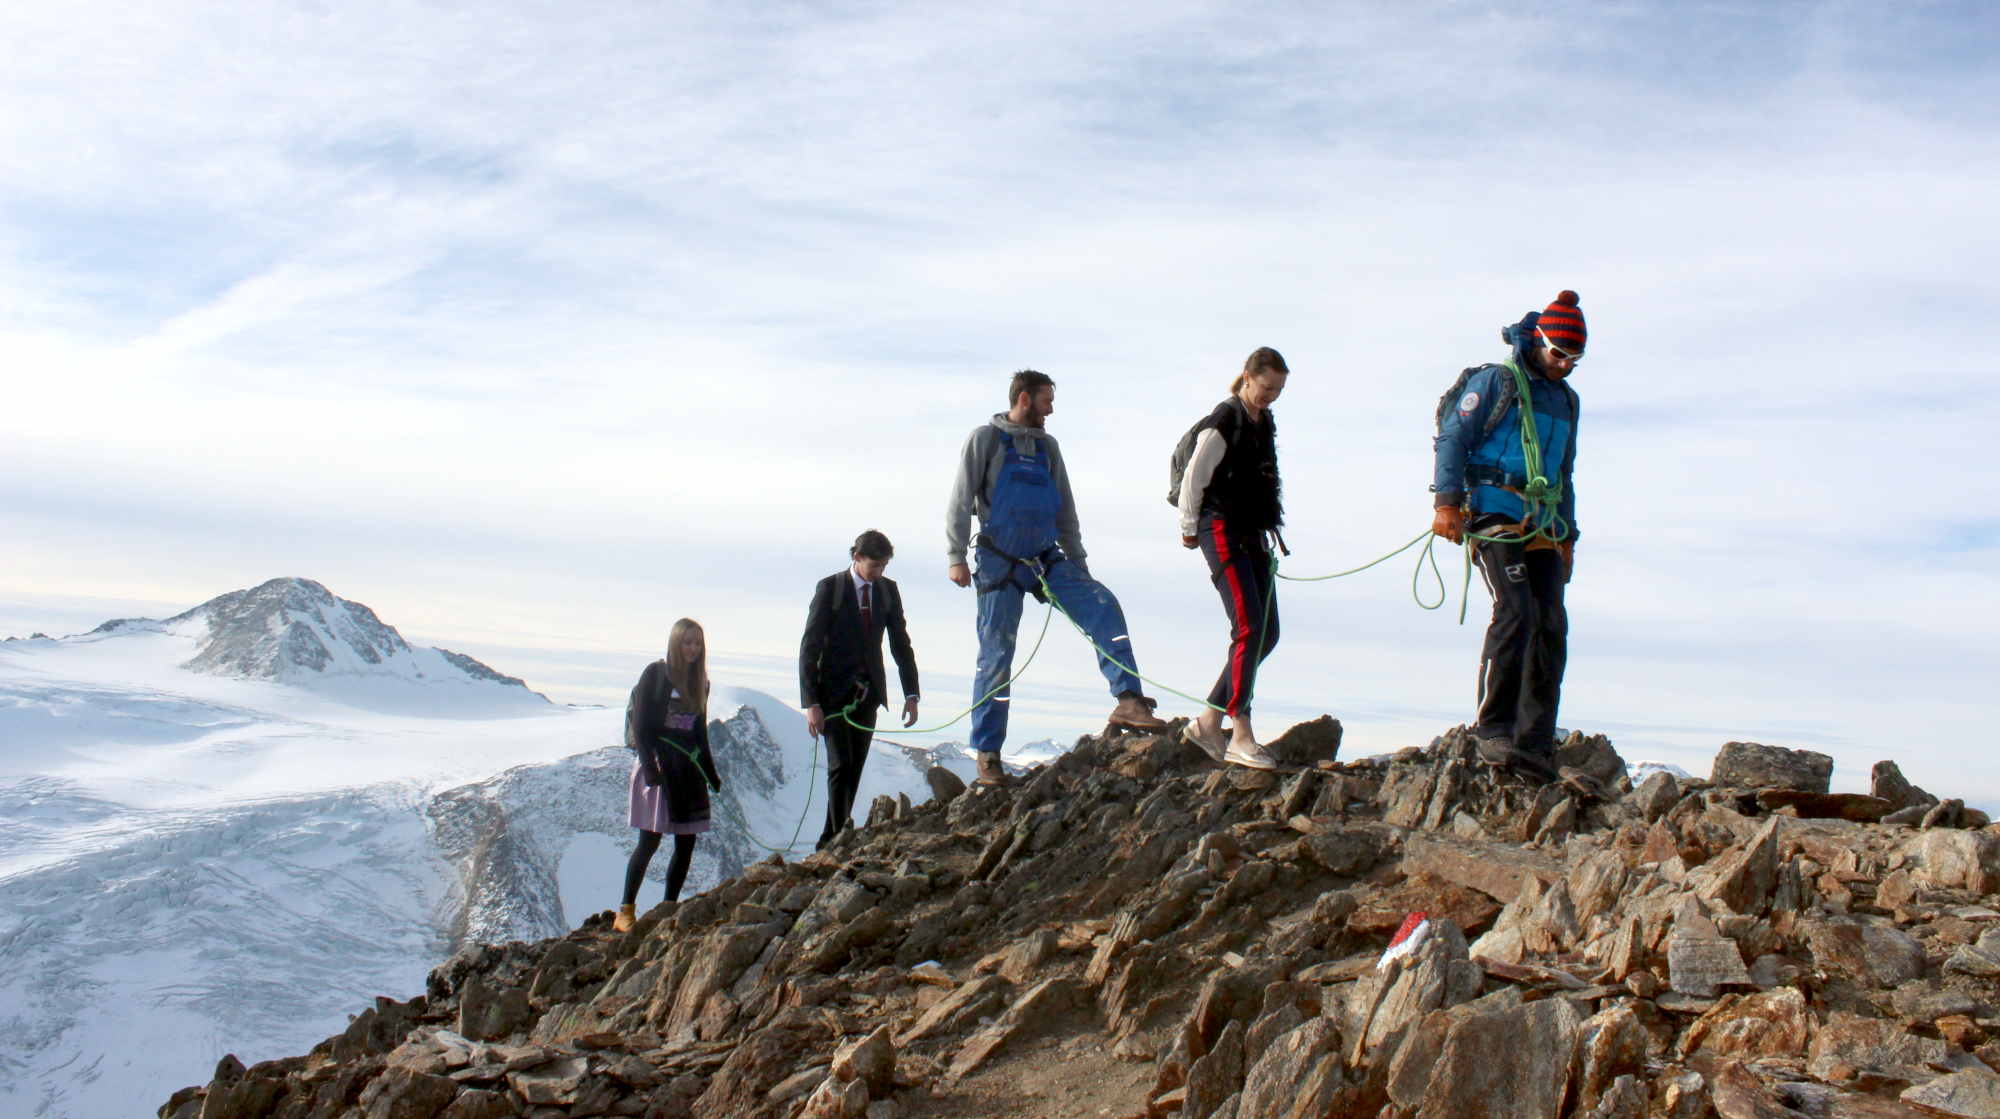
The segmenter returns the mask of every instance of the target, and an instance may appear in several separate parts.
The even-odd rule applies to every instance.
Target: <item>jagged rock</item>
[[[1778,879],[1781,818],[1773,816],[1767,820],[1750,840],[1732,848],[1695,872],[1697,897],[1720,902],[1738,914],[1758,913],[1767,906]]]
[[[1876,822],[1895,809],[1896,805],[1882,798],[1856,794],[1817,793],[1791,789],[1763,789],[1756,796],[1759,806],[1768,811],[1787,809],[1800,818],[1815,819],[1841,819],[1858,822]]]
[[[1956,828],[1962,826],[1965,809],[1963,801],[1956,798],[1947,798],[1930,807],[1918,824],[1921,829],[1943,828]]]
[[[1677,927],[1667,943],[1670,988],[1677,993],[1712,999],[1726,986],[1754,986],[1736,942],[1718,935],[1703,935]]]
[[[1987,1069],[1965,1069],[1909,1089],[1900,1094],[1902,1100],[1937,1115],[1975,1119],[1995,1119],[2000,1116],[2000,1076]]]
[[[1719,1119],[1808,1119],[1803,1113],[1784,1105],[1740,1062],[1722,1062],[1716,1069],[1712,1086],[1711,1102]]]
[[[884,1025],[860,1040],[848,1044],[837,1051],[830,1065],[833,1077],[842,1081],[858,1079],[865,1083],[869,1097],[881,1097],[893,1088],[897,1054],[888,1025]]]
[[[1679,801],[1681,794],[1679,783],[1673,774],[1660,770],[1647,777],[1626,799],[1646,822],[1651,823],[1660,819]]]
[[[557,1105],[565,1106],[577,1102],[578,1093],[589,1071],[588,1061],[580,1056],[541,1063],[528,1069],[507,1073],[508,1085],[530,1104]]]
[[[501,1092],[482,1089],[468,1089],[460,1092],[442,1112],[438,1113],[438,1119],[508,1119],[519,1114],[509,1097]]]
[[[866,1119],[869,1102],[869,1093],[864,1081],[844,1081],[829,1077],[822,1082],[806,1103],[804,1109],[799,1113],[800,1119]]]
[[[1422,911],[1434,918],[1449,919],[1467,932],[1484,928],[1502,908],[1485,893],[1419,874],[1383,891],[1356,906],[1346,923],[1351,932],[1366,935],[1387,935],[1393,933],[1411,912]]]
[[[1983,932],[1973,945],[1960,945],[1944,965],[1946,970],[1981,978],[2000,978],[2000,927]]]
[[[1555,1119],[1559,1114],[1569,1082],[1582,1017],[1568,1000],[1555,997],[1498,1013],[1467,1016],[1451,1025],[1416,1119],[1463,1119],[1477,1115],[1489,1119]]]
[[[1347,1064],[1357,1065],[1393,1034],[1429,1012],[1465,1002],[1477,995],[1484,976],[1478,965],[1470,960],[1462,932],[1448,920],[1432,921],[1430,935],[1416,951],[1390,963],[1386,969],[1356,983],[1343,1028],[1347,1036]]]
[[[459,1084],[449,1079],[398,1068],[388,1068],[362,1092],[358,1104],[367,1119],[431,1119],[450,1104],[459,1091]]]
[[[499,1040],[528,1028],[534,1019],[527,992],[511,985],[495,989],[476,973],[469,977],[459,996],[459,1014],[456,1032],[468,1038],[480,1040]]]
[[[956,989],[943,1000],[926,1011],[910,1029],[896,1039],[897,1045],[906,1046],[941,1032],[955,1032],[966,1024],[997,1013],[1004,1005],[1008,984],[998,976],[986,975],[976,978]]]
[[[1617,1077],[1607,1090],[1587,1112],[1577,1112],[1582,1119],[1646,1119],[1650,1096],[1645,1083],[1638,1074],[1625,1074]]]
[[[1819,793],[1827,793],[1834,762],[1827,754],[1746,742],[1731,742],[1724,745],[1714,761],[1710,779],[1714,785],[1756,789],[1767,788],[1793,789]]]
[[[1614,1084],[1644,1074],[1649,1036],[1637,1013],[1630,1006],[1616,1006],[1600,1012],[1582,1023],[1577,1033],[1577,1114],[1621,1115],[1632,1110],[1621,1098],[1631,1093],[1627,1090],[1614,1090]],[[1644,1096],[1641,1092],[1639,1114],[1643,1115]]]
[[[1566,881],[1560,880],[1544,887],[1539,880],[1531,879],[1516,898],[1505,907],[1492,929],[1471,946],[1471,955],[1480,959],[1517,965],[1531,955],[1545,955],[1564,950],[1573,945],[1579,933],[1579,925],[1573,909]]]
[[[1853,1080],[1865,1073],[1877,1079],[1906,1082],[1929,1077],[1929,1066],[1946,1061],[1950,1048],[1943,1040],[1911,1034],[1899,1021],[1835,1012],[1815,1031],[1807,1053],[1807,1071],[1817,1079],[1834,1083]]]
[[[1340,721],[1329,715],[1322,715],[1317,718],[1293,725],[1266,744],[1267,750],[1284,766],[1311,766],[1320,761],[1333,761],[1337,756],[1343,731]]]
[[[1506,844],[1471,842],[1462,839],[1440,840],[1419,834],[1408,837],[1402,864],[1406,875],[1424,874],[1481,891],[1504,903],[1513,901],[1531,879],[1548,887],[1565,877],[1557,860],[1539,851]]]
[[[1797,1057],[1805,1053],[1812,1022],[1804,994],[1796,988],[1789,987],[1743,996],[1727,995],[1683,1033],[1678,1047],[1684,1059],[1700,1052],[1747,1061],[1760,1058]]]
[[[1039,983],[1022,994],[997,1021],[975,1033],[958,1052],[947,1071],[948,1080],[956,1081],[969,1074],[1028,1026],[1041,1024],[1042,1020],[1083,1001],[1083,991],[1075,981],[1066,977],[1056,977]]]
[[[1195,1061],[1188,1069],[1182,1111],[1183,1119],[1208,1119],[1221,1109],[1224,1103],[1235,1097],[1244,1084],[1245,1070],[1244,1030],[1241,1020],[1231,1020],[1206,1054]]]
[[[1919,887],[1941,889],[1963,889],[1982,894],[2000,892],[2000,839],[1982,831],[1927,830],[1911,838],[1902,850],[1915,865],[1913,881]]]
[[[1340,1087],[1340,1034],[1330,1021],[1318,1017],[1278,1038],[1248,1072],[1235,1112],[1240,1116],[1267,1117],[1271,1119],[1314,1119],[1328,1112]]]
[[[1581,771],[1596,785],[1607,791],[1618,789],[1627,777],[1627,767],[1605,735],[1587,735],[1573,731],[1555,750],[1554,759],[1557,766]]]
[[[1919,805],[1926,806],[1937,802],[1937,798],[1908,781],[1894,761],[1884,760],[1874,764],[1871,771],[1871,794],[1890,803],[1894,810]]]
[[[1924,950],[1912,937],[1892,925],[1867,923],[1847,918],[1809,919],[1801,923],[1816,965],[1822,970],[1877,987],[1893,987],[1922,975],[1925,963]]]
[[[965,782],[957,774],[940,765],[933,765],[925,772],[925,779],[934,800],[941,804],[948,804],[966,790]]]

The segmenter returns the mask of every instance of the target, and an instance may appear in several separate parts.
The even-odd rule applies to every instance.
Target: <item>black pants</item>
[[[851,815],[872,737],[880,701],[870,690],[848,717],[864,726],[857,727],[829,712],[824,732],[827,768],[828,804],[825,824],[815,850],[825,847],[838,832],[853,826]]]
[[[1564,604],[1565,574],[1561,553],[1551,548],[1528,550],[1523,544],[1498,544],[1478,541],[1473,555],[1494,598],[1492,619],[1485,637],[1479,676],[1475,733],[1483,737],[1506,735],[1521,749],[1552,749],[1567,652],[1567,618]],[[1483,526],[1475,522],[1474,531],[1505,536],[1505,524]]]
[[[1279,619],[1275,601],[1275,579],[1270,551],[1261,532],[1245,534],[1230,531],[1222,516],[1204,513],[1198,526],[1198,542],[1230,622],[1230,649],[1228,659],[1207,701],[1233,716],[1249,714],[1258,668],[1279,640]]]
[[[661,842],[662,833],[640,829],[638,843],[629,859],[622,903],[628,905],[635,904],[646,871]],[[665,896],[666,900],[678,900],[688,872],[697,837],[692,834],[676,834],[674,849],[668,868]]]

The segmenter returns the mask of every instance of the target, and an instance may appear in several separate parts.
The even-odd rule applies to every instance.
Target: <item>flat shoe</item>
[[[1275,770],[1279,768],[1279,764],[1262,745],[1254,744],[1247,748],[1238,747],[1233,742],[1225,749],[1224,760],[1228,763],[1260,770]]]
[[[1190,721],[1181,731],[1182,740],[1200,749],[1214,761],[1221,763],[1225,761],[1226,753],[1226,740],[1221,739],[1219,734],[1212,738],[1201,734],[1194,723]]]

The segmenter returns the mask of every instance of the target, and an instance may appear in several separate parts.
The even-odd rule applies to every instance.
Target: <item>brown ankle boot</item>
[[[627,932],[633,929],[636,923],[635,904],[622,904],[618,908],[613,924],[613,931],[618,932]]]
[[[1130,694],[1120,697],[1108,721],[1113,726],[1145,731],[1159,731],[1166,728],[1167,723],[1153,715],[1154,701],[1141,695]]]
[[[994,787],[1008,787],[1011,783],[1011,779],[1006,773],[1001,763],[999,752],[981,752],[976,755],[977,764],[976,784]]]

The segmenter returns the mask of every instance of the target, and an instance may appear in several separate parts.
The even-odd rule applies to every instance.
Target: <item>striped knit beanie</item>
[[[1548,341],[1567,353],[1580,354],[1585,350],[1587,332],[1584,318],[1580,309],[1578,293],[1565,289],[1541,312],[1536,325]]]

